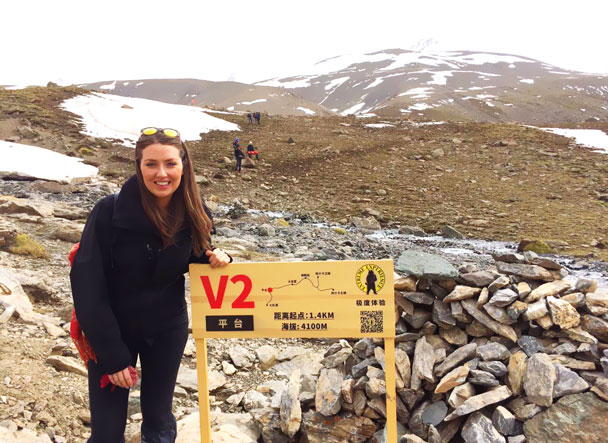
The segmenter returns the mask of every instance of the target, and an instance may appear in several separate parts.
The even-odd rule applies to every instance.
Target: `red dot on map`
[[[271,294],[273,290],[270,286],[268,289],[269,294],[270,292]]]

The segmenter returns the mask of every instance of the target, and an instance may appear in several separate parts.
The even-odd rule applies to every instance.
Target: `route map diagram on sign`
[[[270,297],[266,303],[266,306],[273,307],[277,307],[279,303],[273,302],[274,298],[274,292],[283,288],[297,286],[304,282],[308,281],[313,288],[320,292],[329,292],[333,295],[342,295],[346,294],[346,291],[337,291],[335,287],[321,288],[321,276],[331,276],[331,272],[320,271],[313,274],[316,278],[316,283],[312,278],[310,273],[304,273],[300,274],[300,279],[294,279],[288,280],[287,284],[285,284],[278,286],[272,286],[267,288],[263,288],[261,292],[267,292]]]

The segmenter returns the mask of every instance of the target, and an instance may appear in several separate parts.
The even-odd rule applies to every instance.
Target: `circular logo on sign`
[[[367,264],[358,269],[355,278],[356,283],[359,289],[369,295],[372,291],[375,295],[384,287],[386,279],[384,271],[378,266],[374,264]]]

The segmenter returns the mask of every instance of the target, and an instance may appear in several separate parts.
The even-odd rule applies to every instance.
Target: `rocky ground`
[[[576,257],[548,256],[564,270],[544,278],[553,279],[570,272],[569,285],[545,293],[537,304],[519,286],[528,281],[531,290],[540,286],[540,281],[503,268],[486,249],[464,256],[441,253],[439,239],[430,248],[452,264],[458,275],[446,288],[424,275],[398,288],[402,361],[401,423],[414,435],[403,441],[444,441],[458,421],[453,441],[512,441],[525,431],[530,441],[541,441],[529,423],[535,416],[542,426],[554,426],[553,442],[566,432],[586,442],[569,423],[542,422],[548,415],[561,413],[551,405],[565,402],[565,408],[595,408],[598,417],[606,417],[606,308],[605,290],[595,295],[573,272],[582,268],[606,276],[606,224],[608,184],[606,157],[574,145],[563,138],[518,125],[450,124],[421,126],[394,120],[391,128],[369,128],[364,125],[378,121],[343,118],[262,117],[262,125],[247,125],[245,117],[225,117],[242,124],[243,132],[229,134],[218,132],[203,135],[202,141],[190,143],[203,191],[217,213],[215,242],[241,261],[399,258],[405,250],[430,250],[423,232],[511,242],[502,245],[514,253],[520,238],[545,240],[540,247]],[[79,125],[68,123],[70,115],[53,107],[78,91],[50,87],[41,91],[0,91],[0,137],[45,146],[100,166],[101,178],[64,184],[41,181],[23,181],[7,175],[0,182],[0,424],[1,440],[30,441],[83,442],[89,433],[85,377],[75,349],[67,335],[70,306],[67,253],[78,237],[88,210],[101,197],[115,191],[131,170],[132,149],[79,135]],[[240,441],[288,441],[289,425],[281,433],[280,404],[285,390],[296,394],[303,417],[293,441],[366,441],[339,437],[340,426],[357,428],[369,442],[382,427],[382,382],[381,346],[371,341],[269,340],[248,341],[210,340],[209,357],[216,430],[237,435]],[[195,349],[189,342],[175,396],[175,412],[178,418],[196,419]],[[258,145],[263,160],[237,175],[223,157],[231,158],[233,137]],[[348,373],[360,385],[339,391],[340,406],[315,403],[315,385]],[[575,374],[563,375],[577,386],[572,392],[554,394],[521,365],[527,358],[556,385],[563,366]],[[344,418],[355,406],[353,394],[363,389],[368,403],[355,422],[339,420],[334,429],[319,427],[318,411]],[[452,360],[458,362],[448,369],[458,381],[459,400],[448,391],[436,392]],[[140,416],[135,388],[130,407],[129,439],[136,442]],[[445,301],[456,283],[468,288],[472,298]],[[26,234],[43,248],[26,243],[16,255],[14,234]],[[486,358],[482,351],[495,342],[509,352]],[[378,228],[391,228],[392,240],[364,235]],[[308,372],[300,384],[290,381],[294,366]],[[352,372],[354,365],[371,358],[365,365],[367,381]],[[467,280],[463,275],[482,270],[489,272],[480,280]],[[534,254],[507,259],[530,266]],[[469,396],[478,409],[459,408]],[[499,285],[515,293],[495,297]],[[567,300],[578,314],[551,299]],[[238,419],[222,414],[253,412]],[[478,440],[479,429],[486,429],[487,440]],[[285,211],[281,214],[251,212],[246,210]],[[186,427],[181,441],[188,441],[191,428]],[[449,240],[459,249],[465,240]],[[428,352],[429,344],[444,351]],[[476,350],[459,351],[472,343]],[[526,309],[535,313],[523,321]],[[520,388],[511,378],[520,375]],[[412,275],[403,267],[400,275]]]

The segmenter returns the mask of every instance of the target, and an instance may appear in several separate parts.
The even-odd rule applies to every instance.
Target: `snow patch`
[[[371,124],[366,124],[365,127],[374,128],[381,128],[390,127],[394,127],[394,125],[385,123],[373,123]]]
[[[534,84],[534,80],[532,79],[520,79],[519,82],[529,84]]]
[[[384,78],[377,78],[369,85],[364,88],[365,89],[367,89],[375,87],[382,83],[384,80]]]
[[[71,157],[46,149],[29,145],[0,141],[0,158],[2,158],[2,165],[0,169],[7,172],[16,172],[38,178],[43,179],[67,182],[76,177],[89,177],[97,175],[97,168],[86,164],[82,163],[82,159]]]
[[[429,87],[422,87],[418,88],[414,88],[399,94],[398,96],[412,96],[412,98],[427,98],[434,89],[435,88]]]
[[[133,146],[138,137],[140,129],[148,126],[171,127],[179,130],[183,140],[200,140],[200,133],[206,133],[212,130],[239,131],[238,125],[206,114],[201,108],[184,105],[178,105],[163,103],[151,100],[98,93],[85,94],[67,100],[62,103],[62,108],[80,116],[85,127],[84,134],[96,137],[122,140],[126,146]],[[122,108],[125,104],[129,108]]]
[[[364,102],[357,104],[345,110],[340,113],[343,116],[347,116],[345,115],[353,114],[357,113],[357,111],[361,110],[365,104]]]
[[[237,105],[251,105],[256,103],[260,103],[267,102],[267,99],[258,99],[248,102],[238,102]]]
[[[332,89],[335,89],[341,85],[345,82],[351,78],[349,77],[340,77],[342,78],[335,79],[331,81],[325,86],[325,90],[328,91]]]
[[[597,152],[608,154],[608,135],[601,130],[591,129],[574,129],[552,128],[537,128],[544,131],[575,139],[576,143],[595,150]]]
[[[310,79],[302,79],[300,80],[296,80],[288,81],[284,82],[279,80],[270,80],[260,83],[256,83],[256,85],[263,86],[281,87],[286,89],[305,88],[311,86]]]
[[[104,90],[114,90],[116,86],[116,80],[110,84],[104,85],[99,86],[99,89]]]
[[[417,103],[413,105],[408,107],[408,110],[424,110],[433,108],[433,106],[425,103]]]
[[[433,80],[426,82],[426,84],[435,85],[446,85],[447,83],[447,77],[453,77],[453,75],[452,71],[440,71],[432,74],[432,76]]]
[[[303,112],[308,115],[314,115],[316,114],[315,111],[313,111],[307,108],[301,107],[297,107],[296,110],[299,110]]]

